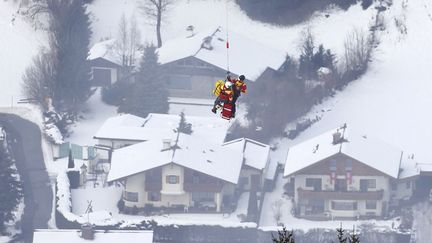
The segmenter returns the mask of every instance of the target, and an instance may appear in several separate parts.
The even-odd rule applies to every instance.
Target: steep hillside
[[[343,55],[343,43],[348,32],[355,28],[367,30],[376,13],[374,8],[363,10],[360,4],[354,5],[345,11],[338,8],[333,8],[314,14],[310,20],[297,25],[286,27],[274,26],[251,20],[239,7],[234,1],[208,0],[204,1],[196,0],[176,0],[166,13],[162,29],[162,37],[164,41],[189,34],[186,30],[186,26],[193,25],[198,32],[206,30],[210,27],[220,25],[226,27],[228,16],[228,29],[296,57],[299,53],[299,45],[302,35],[302,31],[309,25],[316,36],[317,44],[322,43],[336,54]],[[143,42],[155,42],[156,37],[154,28],[139,10],[137,0],[126,1],[108,0],[96,0],[88,7],[92,17],[93,37],[91,42],[95,43],[105,38],[117,38],[118,24],[123,13],[128,18],[134,14],[137,18],[143,38]],[[230,42],[230,49],[236,48],[236,42]],[[247,59],[247,57],[232,56],[231,58]]]
[[[39,31],[35,31],[31,25],[23,19],[21,15],[17,14],[18,7],[17,4],[12,1],[0,1],[0,31],[1,35],[0,42],[0,85],[1,89],[0,102],[0,106],[11,106],[13,100],[15,104],[18,99],[23,98],[21,91],[21,78],[25,69],[30,63],[33,57],[43,45],[45,41],[45,37],[43,33]]]
[[[315,108],[309,115],[311,117],[322,116],[322,119],[290,143],[297,143],[330,129],[345,123],[367,134],[373,134],[399,147],[408,153],[413,153],[417,162],[432,162],[432,153],[430,153],[430,142],[432,138],[432,116],[430,112],[432,104],[432,84],[431,80],[432,50],[432,2],[424,0],[394,0],[391,8],[385,12],[385,24],[386,30],[381,33],[380,39],[381,43],[376,51],[368,72],[359,80],[355,81],[344,90]]]

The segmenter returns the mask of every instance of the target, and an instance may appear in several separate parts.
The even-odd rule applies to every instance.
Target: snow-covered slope
[[[299,42],[302,36],[301,32],[309,25],[316,36],[317,44],[322,43],[336,53],[342,54],[345,35],[354,28],[367,29],[377,10],[373,8],[363,11],[360,5],[356,5],[345,11],[337,9],[330,9],[324,13],[316,14],[309,22],[289,27],[277,27],[251,20],[239,7],[234,0],[176,0],[167,13],[162,28],[162,37],[164,41],[189,34],[186,30],[187,26],[193,25],[196,31],[202,31],[214,26],[227,27],[227,16],[228,18],[228,29],[276,49],[287,52],[292,55],[297,57],[299,52]],[[118,31],[118,24],[123,13],[127,16],[136,15],[144,41],[156,42],[156,37],[154,27],[148,23],[139,10],[138,0],[121,1],[117,0],[95,0],[88,8],[92,16],[93,24],[93,44],[105,38],[116,38]],[[235,48],[236,42],[230,41],[230,49]],[[232,59],[237,58],[245,59],[246,57],[231,56]],[[228,17],[226,14],[228,9]]]
[[[15,1],[0,1],[0,58],[0,72],[1,76],[0,81],[0,106],[11,106],[12,102],[16,103],[16,101],[23,97],[21,90],[22,76],[25,69],[31,62],[33,56],[36,55],[40,47],[46,42],[46,38],[43,33],[39,31],[35,31],[29,23],[24,21],[20,15],[16,13],[18,9],[18,4],[12,3]]]
[[[432,153],[430,153],[430,144],[432,137],[432,116],[431,112],[432,102],[432,80],[431,76],[432,58],[432,2],[424,0],[394,0],[393,6],[385,14],[386,29],[380,36],[381,43],[374,54],[374,59],[368,72],[359,80],[355,81],[344,90],[314,109],[308,116],[322,115],[322,119],[298,137],[293,143],[298,143],[344,123],[367,134],[371,134],[395,145],[409,153],[414,153],[416,162],[432,162]],[[407,34],[403,34],[395,23],[395,19],[403,21],[407,29]]]

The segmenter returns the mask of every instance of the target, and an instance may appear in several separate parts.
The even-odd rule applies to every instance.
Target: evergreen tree
[[[89,17],[84,4],[83,0],[48,0],[47,5],[50,15],[50,45],[51,49],[54,54],[54,76],[55,84],[53,88],[53,105],[59,111],[63,111],[72,114],[76,114],[82,105],[91,95],[90,84],[90,68],[87,61],[89,50],[89,42],[91,34]]]
[[[355,228],[353,228],[353,230],[352,234],[349,235],[348,239],[349,243],[359,243],[360,241],[359,234],[356,234],[355,232]]]
[[[17,171],[13,167],[13,161],[3,146],[0,146],[0,209],[0,232],[4,230],[4,226],[5,222],[9,221],[14,219],[13,211],[16,210],[18,204],[23,196],[22,187],[21,183],[17,177]]]
[[[279,231],[278,229],[278,236],[276,239],[272,234],[272,241],[275,243],[295,243],[294,234],[293,236],[293,231],[287,231],[286,227],[284,226],[282,230],[283,231]]]
[[[178,131],[187,134],[191,134],[193,132],[192,129],[192,124],[186,122],[185,116],[184,112],[181,112],[180,115],[180,121]]]
[[[131,91],[130,92],[130,96],[125,98],[124,102],[120,106],[118,111],[120,112],[133,114],[138,116],[145,117],[150,113],[168,113],[168,92],[165,83],[163,79],[163,75],[158,59],[155,46],[154,45],[150,45],[145,48],[143,57],[140,64],[140,68],[136,75],[136,79]]]
[[[299,62],[299,74],[302,78],[303,80],[307,80],[314,79],[314,67],[313,62],[315,45],[314,42],[314,38],[313,36],[310,28],[307,28],[307,29],[303,31],[304,38],[303,40]]]
[[[345,243],[347,242],[347,238],[345,236],[345,230],[342,228],[342,224],[341,227],[336,229],[337,233],[337,236],[339,243]]]

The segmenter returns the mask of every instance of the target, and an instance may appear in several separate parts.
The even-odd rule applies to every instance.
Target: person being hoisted
[[[211,111],[216,114],[217,109],[222,107],[224,105],[222,104],[231,103],[233,100],[233,88],[232,90],[233,83],[231,79],[231,76],[228,75],[226,81],[221,80],[217,81],[215,85],[215,89],[213,90],[213,94],[217,96],[216,101],[215,99],[214,105]]]
[[[247,87],[245,83],[244,84],[245,78],[245,76],[244,75],[240,75],[238,78],[233,81],[233,91],[232,108],[232,112],[231,117],[233,118],[235,117],[236,109],[236,102],[241,93],[246,93],[247,89]]]

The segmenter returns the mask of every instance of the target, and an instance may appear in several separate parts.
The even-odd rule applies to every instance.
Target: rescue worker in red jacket
[[[233,88],[233,83],[230,76],[228,76],[227,79],[224,84],[222,84],[216,87],[217,93],[219,94],[214,103],[214,105],[211,111],[214,113],[216,113],[217,108],[219,108],[224,103],[232,102],[233,100],[233,93],[234,95]]]
[[[244,75],[240,75],[237,79],[233,80],[233,90],[232,109],[232,113],[231,117],[233,118],[235,117],[236,107],[236,102],[238,98],[242,93],[246,93],[247,89],[247,87],[245,83],[244,84],[245,78],[245,76]]]

